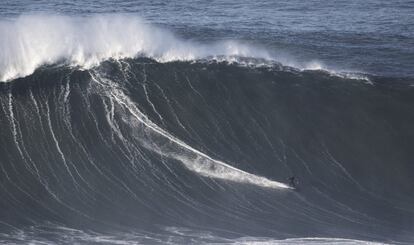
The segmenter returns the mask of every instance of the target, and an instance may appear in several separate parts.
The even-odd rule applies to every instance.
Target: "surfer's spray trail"
[[[140,133],[134,135],[137,141],[142,141],[143,146],[164,156],[178,160],[184,164],[189,169],[204,176],[245,183],[255,184],[261,187],[278,188],[290,189],[288,185],[250,174],[246,172],[231,166],[221,161],[216,160],[201,152],[193,148],[165,131],[155,124],[144,114],[139,110],[136,106],[122,91],[118,84],[108,79],[92,73],[91,76],[93,81],[99,84],[104,91],[108,91],[105,98],[110,100],[113,107],[115,101],[118,108],[122,110],[121,116],[123,122],[127,123],[132,127],[141,126],[145,129],[139,129]],[[119,126],[116,121],[107,121],[112,129],[119,134],[119,139],[126,139],[119,130]],[[114,109],[108,108],[106,119],[113,118]],[[155,107],[150,100],[147,93],[148,101],[161,120],[163,120],[161,115],[157,111]],[[119,62],[122,71],[128,69],[128,65],[123,65]],[[124,72],[123,76],[127,76]],[[133,131],[137,131],[136,127]],[[144,89],[146,85],[143,85]]]
[[[236,41],[197,42],[183,40],[165,30],[128,15],[81,17],[35,15],[0,21],[0,57],[0,212],[0,242],[9,243],[159,243],[273,243],[288,244],[317,243],[358,244],[362,241],[413,243],[414,200],[409,194],[414,183],[413,153],[414,97],[412,88],[405,79],[331,71],[317,62],[297,62],[262,48]],[[290,176],[296,176],[300,184],[294,189],[287,184]]]

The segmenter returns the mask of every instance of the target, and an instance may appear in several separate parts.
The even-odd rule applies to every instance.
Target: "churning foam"
[[[48,64],[54,64],[59,62],[87,69],[97,65],[104,60],[111,59],[133,58],[139,56],[143,56],[155,59],[159,62],[182,61],[209,59],[232,62],[239,62],[238,57],[246,57],[265,61],[271,64],[276,62],[302,70],[324,70],[335,76],[343,74],[329,69],[319,61],[299,62],[284,55],[277,55],[262,48],[255,47],[230,40],[204,44],[191,41],[182,40],[169,31],[144,22],[143,20],[134,15],[98,15],[86,17],[74,17],[54,15],[24,15],[12,20],[0,20],[0,81],[7,81],[32,74],[38,67]]]
[[[25,15],[13,20],[1,20],[0,25],[0,81],[5,81],[31,74],[38,67],[45,64],[52,64],[63,60],[72,65],[88,68],[97,64],[103,60],[111,58],[117,59],[124,58],[132,58],[140,55],[152,58],[160,62],[192,60],[215,56],[237,56],[270,59],[270,55],[264,50],[243,45],[233,41],[220,42],[209,45],[205,45],[193,42],[181,40],[168,31],[143,22],[140,18],[128,15],[106,15],[86,17],[49,16],[41,15]]]

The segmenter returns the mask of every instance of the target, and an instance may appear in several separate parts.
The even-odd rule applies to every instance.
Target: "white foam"
[[[155,59],[159,62],[184,61],[207,59],[211,60],[246,63],[238,57],[245,57],[264,61],[265,65],[277,63],[303,70],[324,70],[335,75],[339,74],[327,68],[322,62],[315,60],[308,62],[299,62],[283,52],[269,51],[261,48],[231,40],[209,43],[199,43],[192,41],[182,40],[169,31],[150,24],[135,16],[123,14],[119,15],[98,15],[86,17],[74,17],[54,15],[24,15],[12,20],[0,20],[0,81],[7,81],[32,74],[39,66],[61,62],[87,69],[97,65],[103,60],[112,59],[133,58],[139,56],[143,56]],[[259,60],[253,65],[258,65]],[[248,60],[247,65],[251,65]]]
[[[188,41],[181,40],[167,30],[145,23],[140,18],[128,15],[104,15],[88,17],[76,17],[41,15],[24,15],[12,20],[0,20],[0,81],[5,81],[24,76],[30,75],[37,68],[42,65],[55,63],[64,60],[70,64],[87,68],[98,64],[103,60],[109,59],[132,58],[140,55],[153,58],[161,62],[178,61],[185,61],[217,56],[238,56],[271,59],[270,55],[265,50],[241,44],[234,41],[224,41],[207,45]]]
[[[350,239],[338,238],[312,237],[296,238],[291,238],[280,240],[265,238],[245,237],[247,238],[241,238],[236,240],[233,244],[244,245],[244,244],[255,245],[265,245],[269,244],[286,245],[308,244],[311,245],[319,245],[323,244],[328,245],[387,245],[384,243],[375,242],[367,241]]]

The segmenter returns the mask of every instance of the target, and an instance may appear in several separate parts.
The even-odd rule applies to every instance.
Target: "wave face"
[[[224,62],[173,62],[161,63],[149,58],[107,60],[89,70],[65,65],[45,65],[29,76],[0,84],[0,242],[23,243],[30,241],[58,243],[166,243],[223,243],[278,242],[282,244],[331,242],[341,244],[358,244],[360,240],[409,243],[414,242],[414,200],[411,194],[414,183],[413,151],[414,139],[414,92],[411,86],[384,78],[372,78],[373,85],[320,71],[297,71],[278,66],[252,67]],[[298,177],[299,185],[295,190],[289,187],[286,178],[293,175]],[[89,52],[104,47],[106,42],[102,41],[102,46],[90,47]]]

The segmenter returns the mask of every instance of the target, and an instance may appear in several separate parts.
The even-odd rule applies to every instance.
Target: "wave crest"
[[[3,35],[0,38],[0,81],[5,81],[24,76],[30,75],[37,68],[42,65],[55,63],[64,60],[70,64],[87,68],[96,65],[103,60],[111,58],[117,59],[122,58],[132,58],[140,55],[152,58],[160,62],[177,61],[185,61],[215,56],[238,56],[271,59],[269,53],[263,49],[255,48],[232,41],[226,41],[207,45],[181,40],[169,31],[146,23],[140,18],[127,15],[106,15],[86,17],[49,16],[41,15],[25,15],[13,20],[0,22],[0,31]]]
[[[234,62],[250,65],[282,65],[292,67],[301,71],[306,70],[323,70],[332,75],[347,78],[369,80],[364,76],[351,72],[339,72],[329,68],[321,62],[316,60],[298,62],[287,55],[278,55],[263,48],[245,44],[233,40],[221,41],[207,44],[181,39],[168,30],[150,24],[136,16],[121,14],[115,15],[97,15],[85,17],[81,17],[54,15],[24,15],[12,20],[0,20],[0,78],[0,82],[4,82],[30,75],[39,67],[43,65],[62,63],[87,69],[100,64],[103,60],[142,57],[147,57],[160,62],[208,60]]]

